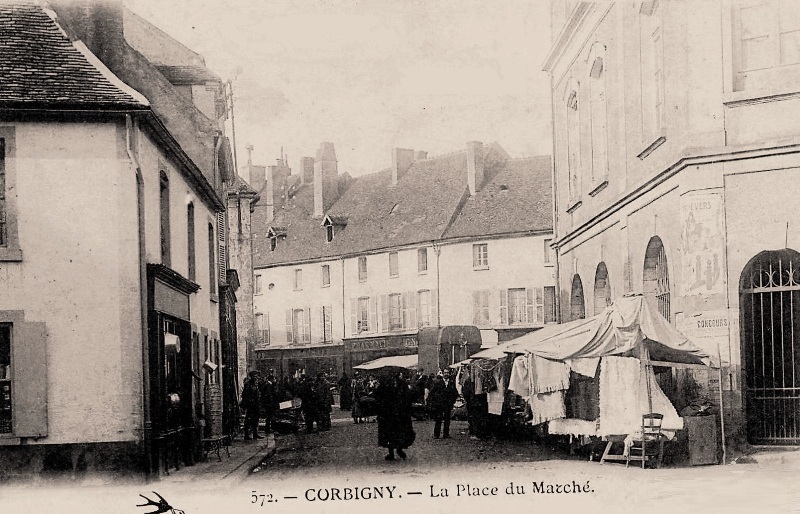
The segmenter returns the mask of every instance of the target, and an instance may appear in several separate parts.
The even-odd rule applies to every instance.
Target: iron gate
[[[798,382],[800,367],[800,349],[798,343],[800,329],[800,254],[791,250],[762,252],[754,258],[743,271],[740,287],[740,305],[742,360],[744,374],[748,440],[751,444],[800,444],[800,388]]]

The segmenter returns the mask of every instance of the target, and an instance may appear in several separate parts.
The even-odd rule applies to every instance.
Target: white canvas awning
[[[368,371],[369,370],[375,370],[390,367],[410,369],[416,369],[418,365],[418,357],[417,353],[412,355],[408,355],[383,357],[361,364],[354,366],[353,369]]]

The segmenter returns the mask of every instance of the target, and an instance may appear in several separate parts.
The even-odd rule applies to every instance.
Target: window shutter
[[[439,327],[438,297],[438,289],[432,289],[430,293],[430,326]]]
[[[535,292],[534,288],[527,288],[526,291],[525,318],[527,323],[536,323],[536,319]]]
[[[293,313],[292,309],[287,309],[286,314],[286,337],[287,343],[291,343],[294,341],[293,326]]]
[[[369,321],[370,331],[374,333],[378,331],[377,308],[377,297],[372,297],[369,301],[369,309],[370,307],[369,316]]]
[[[13,434],[17,437],[36,437],[48,435],[47,412],[47,333],[45,323],[16,323],[13,328],[15,337],[12,338],[12,350],[14,362],[12,392]]]
[[[417,299],[418,293],[411,291],[406,294],[405,306],[407,310],[408,315],[407,322],[404,326],[404,328],[409,329],[415,329],[418,327],[417,316]]]
[[[351,335],[356,335],[358,334],[357,299],[350,299],[350,311]]]
[[[423,326],[423,320],[425,315],[422,311],[421,303],[420,300],[421,296],[421,292],[417,292],[414,299],[415,307],[417,314],[418,313],[416,326],[413,328],[417,328]]]
[[[508,325],[508,319],[507,296],[507,290],[499,290],[500,298],[500,325]]]
[[[321,306],[319,310],[319,316],[318,320],[319,320],[318,326],[319,330],[319,341],[324,342],[326,341],[325,320],[325,306]]]
[[[221,211],[217,213],[217,229],[219,249],[219,277],[221,282],[226,282],[227,261],[226,232],[225,211]]]
[[[389,300],[388,295],[381,295],[379,298],[381,316],[380,321],[379,332],[388,332],[390,328],[389,325]]]
[[[481,291],[472,291],[473,311],[473,325],[481,325],[481,297]]]
[[[271,336],[270,325],[269,312],[263,313],[264,340],[263,342],[268,345],[271,344]]]
[[[311,324],[311,308],[307,307],[305,311],[304,322],[305,326],[304,335],[304,343],[310,343],[311,339],[311,332],[310,328]]]
[[[544,307],[543,288],[538,287],[535,288],[536,300],[536,318],[538,323],[544,323]]]

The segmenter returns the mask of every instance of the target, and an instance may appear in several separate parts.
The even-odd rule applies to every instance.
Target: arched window
[[[745,266],[740,279],[740,331],[742,366],[744,376],[748,442],[752,444],[794,445],[800,443],[800,332],[800,253],[790,249],[776,251],[765,251],[758,254]]]
[[[573,78],[569,81],[565,91],[566,113],[567,139],[567,158],[568,156],[569,185],[568,189],[570,202],[578,199],[580,195],[580,172],[581,162],[580,149],[581,145],[579,103],[579,82]]]
[[[605,59],[606,46],[599,42],[592,44],[589,54],[589,76],[588,83],[589,87],[590,105],[591,150],[592,154],[591,165],[591,176],[592,184],[605,180],[608,172],[608,150],[607,113]]]
[[[598,264],[596,271],[594,286],[594,313],[595,315],[600,313],[608,306],[612,303],[612,299],[610,283],[608,276],[607,266],[602,262]]]
[[[170,201],[169,180],[166,172],[162,171],[160,173],[160,225],[161,247],[161,263],[167,267],[171,267],[171,250],[170,227]]]
[[[189,280],[194,281],[196,280],[196,271],[195,226],[195,214],[193,202],[187,204],[187,224],[188,274]]]
[[[581,279],[579,275],[575,274],[573,278],[571,291],[570,304],[570,320],[585,319],[585,308],[584,293]]]
[[[643,291],[646,296],[654,297],[656,301],[658,310],[668,321],[672,321],[671,312],[671,303],[670,286],[666,253],[662,241],[658,236],[654,236],[650,240],[646,249],[643,276]]]

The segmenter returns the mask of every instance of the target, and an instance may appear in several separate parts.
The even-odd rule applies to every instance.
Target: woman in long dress
[[[401,459],[406,459],[405,449],[409,448],[414,443],[415,437],[412,421],[412,396],[408,386],[402,376],[395,373],[382,378],[374,394],[377,401],[378,445],[389,449],[385,459],[390,461],[395,459],[395,451]]]

